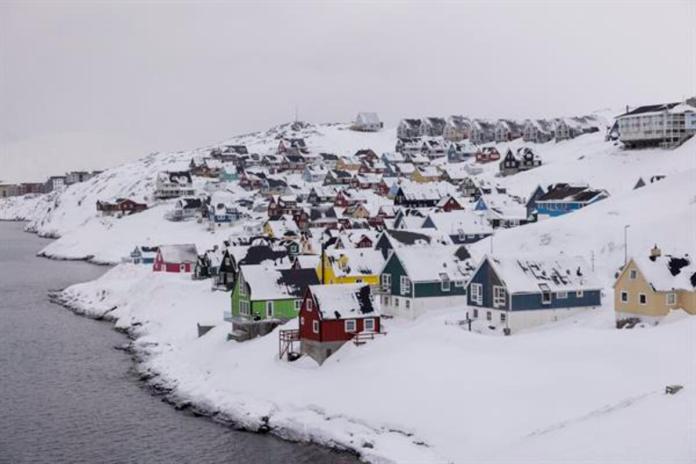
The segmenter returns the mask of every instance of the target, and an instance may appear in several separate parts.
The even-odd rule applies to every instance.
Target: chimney
[[[653,248],[651,249],[650,254],[650,259],[654,262],[656,258],[661,256],[661,249],[655,244]]]

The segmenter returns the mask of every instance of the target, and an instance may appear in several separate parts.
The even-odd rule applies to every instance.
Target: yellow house
[[[411,176],[411,180],[418,183],[424,183],[435,182],[440,180],[442,176],[441,172],[434,166],[418,166],[413,172]]]
[[[377,285],[379,282],[379,276],[384,263],[384,258],[381,251],[368,248],[356,248],[354,249],[326,250],[323,260],[323,267],[321,259],[316,269],[319,281],[328,284],[365,283],[371,285]]]
[[[674,310],[680,309],[691,315],[696,315],[696,264],[688,255],[680,256],[662,255],[661,251],[656,245],[646,258],[638,257],[631,258],[621,271],[614,285],[614,303],[617,326],[621,326],[628,321],[639,321],[657,324],[664,317]]]

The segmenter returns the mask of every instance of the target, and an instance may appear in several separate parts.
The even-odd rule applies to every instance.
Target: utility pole
[[[628,249],[627,238],[628,237],[627,232],[629,227],[630,229],[630,225],[625,225],[624,228],[624,267],[627,263],[628,259]]]

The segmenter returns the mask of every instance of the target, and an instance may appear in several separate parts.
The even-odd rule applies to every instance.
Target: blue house
[[[555,217],[571,212],[589,205],[608,197],[610,195],[604,190],[592,189],[587,186],[575,185],[564,183],[559,183],[550,186],[546,193],[537,198],[534,205],[539,218]]]
[[[536,214],[536,203],[538,199],[545,194],[545,192],[542,187],[538,185],[532,193],[526,203],[527,216],[531,218],[533,214]]]
[[[468,317],[489,330],[500,331],[506,334],[557,320],[601,305],[601,285],[583,259],[578,257],[561,257],[541,258],[534,256],[485,256],[467,284]]]

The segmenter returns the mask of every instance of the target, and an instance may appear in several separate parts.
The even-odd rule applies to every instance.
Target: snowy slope
[[[696,319],[688,318],[645,330],[619,331],[613,328],[613,311],[607,307],[537,330],[510,337],[494,337],[468,332],[454,322],[461,320],[461,309],[435,311],[415,321],[384,320],[387,335],[358,348],[349,343],[320,367],[305,358],[293,364],[277,360],[278,341],[276,333],[246,343],[226,342],[229,324],[223,323],[201,338],[196,338],[195,322],[219,320],[221,310],[229,304],[228,294],[210,291],[205,283],[185,280],[180,276],[158,275],[130,265],[120,265],[95,282],[71,286],[65,293],[67,304],[98,316],[107,313],[117,320],[117,327],[132,328],[136,348],[149,355],[144,367],[159,375],[156,381],[174,388],[176,395],[256,430],[267,416],[269,427],[282,436],[357,450],[367,461],[408,463],[433,462],[477,463],[550,462],[692,462],[695,457],[693,412],[696,401],[696,359],[693,355]],[[687,387],[675,396],[665,396],[664,385],[676,383]]]

